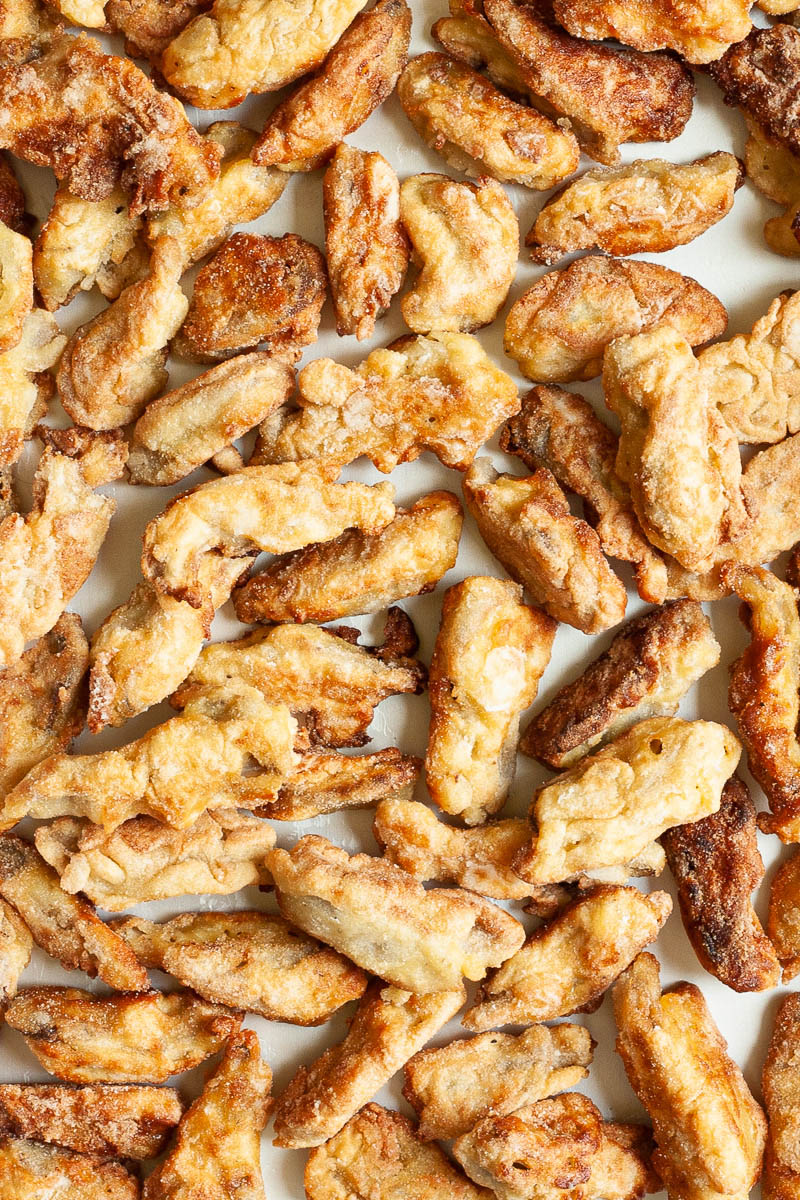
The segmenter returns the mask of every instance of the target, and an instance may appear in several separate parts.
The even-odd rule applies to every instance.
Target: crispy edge
[[[796,849],[788,859],[781,864],[771,882],[767,923],[767,932],[783,969],[783,981],[788,982],[800,974],[800,850]]]
[[[777,1012],[762,1074],[762,1088],[769,1125],[769,1132],[764,1168],[763,1188],[766,1200],[788,1200],[797,1195],[800,1188],[800,1092],[798,1086],[798,1073],[800,1069],[800,998],[796,993],[783,997]]]
[[[404,754],[397,748],[389,747],[371,754],[354,756],[317,751],[302,755],[296,768],[280,788],[276,799],[253,810],[256,815],[274,820],[289,821],[307,820],[320,815],[352,809],[371,808],[386,797],[409,800],[422,770],[422,761],[417,757]]]

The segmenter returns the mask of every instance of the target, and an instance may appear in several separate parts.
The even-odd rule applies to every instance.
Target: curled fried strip
[[[778,1009],[762,1075],[762,1087],[769,1126],[762,1187],[765,1200],[790,1200],[800,1190],[800,1155],[798,1139],[800,1124],[800,1090],[798,1086],[798,1069],[800,1065],[800,998],[794,993],[783,998]]]
[[[748,35],[751,25],[748,14],[750,6],[749,0],[693,0],[677,5],[671,0],[650,0],[645,4],[632,5],[626,0],[554,0],[555,18],[574,35],[597,40],[612,38],[646,51],[668,48],[676,51],[690,62],[700,64],[718,59],[731,43],[737,43]]]

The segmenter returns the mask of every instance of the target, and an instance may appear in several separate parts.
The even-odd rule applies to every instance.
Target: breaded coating
[[[774,138],[793,153],[800,153],[800,123],[796,101],[798,81],[800,77],[800,31],[785,23],[778,23],[766,28],[754,28],[745,39],[730,48],[724,56],[711,70],[712,77],[722,90],[725,103],[742,109],[746,115],[757,122],[766,134]]]
[[[237,233],[230,236],[197,275],[187,314],[173,348],[182,357],[201,362],[214,362],[260,345],[277,359],[290,364],[298,360],[306,347],[315,341],[326,292],[325,260],[315,246],[291,232],[279,238],[250,233]]]
[[[22,336],[24,322],[32,309],[34,301],[33,288],[32,245],[29,238],[13,230],[0,220],[0,355],[16,346]]]
[[[139,917],[119,918],[113,925],[144,965],[166,971],[206,1000],[260,1015],[266,1019],[304,1026],[323,1024],[342,1005],[361,996],[367,987],[366,974],[342,956],[292,927],[284,918],[257,911],[183,913],[159,925]]]
[[[484,14],[482,0],[449,0],[450,17],[437,20],[431,28],[431,33],[450,57],[476,70],[483,70],[497,87],[534,107],[538,107],[539,99],[528,86],[525,72],[518,61],[502,46]]]
[[[519,246],[519,225],[512,206],[501,184],[481,176],[476,183],[460,182],[443,175],[428,173],[407,177],[400,189],[400,217],[412,244],[414,260],[420,267],[419,274],[400,302],[404,320],[414,332],[451,331],[469,332],[492,322],[505,301],[516,270]]]
[[[470,829],[461,829],[446,825],[424,804],[396,798],[385,798],[378,805],[373,826],[373,833],[387,860],[399,866],[418,880],[455,884],[483,895],[505,900],[527,899],[532,887],[515,875],[511,865],[516,854],[530,839],[530,828],[525,820],[512,818],[489,823]]]
[[[397,93],[407,117],[425,143],[440,153],[449,165],[473,177],[488,175],[502,182],[518,183],[536,190],[549,190],[569,175],[578,167],[580,152],[576,138],[539,112],[512,101],[477,72],[441,54],[426,53],[411,60],[398,80]]]
[[[63,25],[52,8],[38,0],[6,0],[0,12],[0,69],[4,70],[18,64],[22,64],[45,53],[54,40],[63,33]]]
[[[227,808],[204,813],[185,830],[175,830],[148,816],[130,819],[110,833],[87,821],[69,817],[59,818],[35,831],[36,848],[61,876],[61,888],[68,893],[81,892],[106,911],[119,912],[145,901],[163,899],[190,894],[230,894],[252,885],[267,885],[271,880],[263,861],[265,853],[275,845],[276,833],[266,822]]]
[[[252,352],[222,363],[152,401],[147,407],[133,429],[128,467],[131,482],[136,484],[167,485],[177,482],[265,419],[289,398],[294,388],[294,374],[290,367],[264,352]]]
[[[238,105],[248,93],[276,91],[320,65],[362,7],[362,0],[229,0],[215,0],[210,14],[195,17],[163,51],[161,67],[167,82],[188,102],[201,109],[229,108]]]
[[[297,821],[344,810],[373,807],[385,797],[409,801],[422,769],[422,762],[418,757],[402,754],[397,748],[387,748],[371,754],[357,756],[315,751],[302,755],[297,766],[279,790],[275,800],[254,810],[257,815],[276,820]]]
[[[663,890],[646,895],[634,887],[602,884],[567,905],[551,922],[538,928],[521,949],[481,984],[474,1004],[462,1020],[467,1029],[483,1031],[511,1024],[528,1024],[553,1019],[577,1012],[593,1012],[601,1003],[605,991],[647,945],[654,942],[672,910],[672,899]]]
[[[26,212],[26,197],[6,154],[0,154],[0,221],[17,233],[29,232],[32,216]],[[2,55],[3,39],[0,37],[0,69],[2,69]],[[0,13],[0,27],[1,29],[4,16]]]
[[[54,381],[50,372],[58,361],[67,340],[61,333],[54,319],[43,309],[36,307],[24,318],[20,338],[14,346],[0,355],[0,467],[12,465],[21,456],[25,440],[30,437],[37,422],[46,415],[48,403],[55,393]]]
[[[328,621],[384,609],[399,599],[430,592],[456,561],[464,515],[458,498],[450,492],[438,491],[422,497],[409,509],[397,508],[395,518],[377,534],[351,529],[329,542],[314,544],[278,559],[234,592],[234,605],[238,619],[246,623],[277,621]]]
[[[390,1200],[399,1194],[406,1200],[492,1200],[492,1193],[471,1183],[455,1166],[437,1145],[423,1143],[410,1121],[398,1112],[369,1103],[353,1117],[338,1134],[309,1154],[304,1174],[305,1192],[308,1200]]]
[[[373,335],[377,318],[389,307],[392,298],[402,285],[409,259],[409,246],[399,218],[399,184],[396,173],[381,153],[363,151],[342,143],[337,148],[323,177],[323,203],[327,268],[339,336],[351,334],[362,340]]]
[[[275,1112],[275,1145],[291,1148],[318,1146],[338,1133],[357,1111],[417,1052],[450,1020],[464,1003],[464,987],[419,996],[376,981],[371,984],[361,1001],[344,1040],[326,1051],[313,1063],[299,1068],[278,1100]]]
[[[800,998],[796,993],[783,997],[777,1012],[762,1076],[762,1088],[769,1127],[762,1185],[764,1200],[792,1200],[800,1191],[800,1142],[797,1137],[800,1127],[800,1091],[798,1086],[800,1062]]]
[[[748,178],[763,195],[786,209],[783,213],[768,220],[764,226],[764,238],[770,249],[786,257],[800,257],[800,246],[795,233],[800,205],[800,159],[776,138],[769,134],[751,117],[745,113],[749,136],[745,145],[744,158]]]
[[[318,71],[272,111],[252,152],[253,161],[260,165],[276,165],[287,171],[310,171],[325,164],[344,137],[358,129],[392,92],[406,63],[411,29],[411,12],[405,0],[378,0],[372,8],[358,15],[333,48]]]
[[[403,1095],[420,1117],[419,1135],[425,1140],[454,1138],[469,1131],[487,1115],[502,1116],[572,1087],[586,1077],[593,1054],[593,1040],[586,1029],[574,1024],[563,1023],[551,1028],[535,1024],[518,1036],[502,1033],[486,1033],[419,1052],[405,1066]]]
[[[535,793],[528,816],[536,831],[529,846],[516,857],[514,870],[532,883],[560,882],[582,872],[629,862],[667,829],[708,816],[719,809],[723,786],[737,766],[742,747],[726,726],[706,721],[683,721],[673,716],[641,721],[597,753],[588,756]]]
[[[405,337],[385,348],[375,350],[354,370],[325,357],[312,361],[298,375],[298,410],[279,412],[262,427],[255,459],[264,462],[288,462],[317,457],[334,473],[363,454],[369,457],[378,470],[389,474],[398,463],[415,460],[426,449],[435,454],[445,466],[465,471],[482,444],[489,439],[500,423],[518,410],[519,398],[513,379],[493,364],[476,338],[466,334],[446,333]]]
[[[781,970],[776,954],[752,906],[751,894],[764,877],[764,866],[757,845],[756,811],[747,786],[737,775],[726,782],[718,812],[699,821],[667,830],[662,838],[668,864],[676,882],[681,915],[687,934],[701,963],[708,971],[737,992],[761,991],[780,983]]]
[[[645,332],[662,323],[672,327],[695,347],[724,333],[728,316],[720,301],[694,280],[655,263],[610,259],[596,254],[576,260],[564,269],[548,272],[518,299],[507,314],[503,347],[528,378],[545,382],[588,381],[601,373],[604,348],[617,337]]]
[[[766,1134],[764,1113],[753,1098],[737,1064],[732,1059],[699,988],[683,981],[670,991],[661,994],[658,962],[650,953],[642,953],[613,988],[614,1012],[619,1032],[616,1045],[632,1087],[651,1117],[656,1148],[652,1163],[671,1197],[700,1196],[746,1196],[759,1178]]]
[[[189,308],[189,303],[180,286],[183,263],[180,247],[174,239],[165,236],[154,246],[147,278],[126,287],[116,301],[73,334],[62,355],[57,377],[59,393],[64,408],[76,423],[94,429],[115,429],[138,417],[148,402],[161,392],[168,378],[165,367],[169,341],[177,331]]]
[[[157,1156],[162,1150],[171,1130],[180,1120],[183,1108],[179,1093],[175,1088],[126,1085],[108,1085],[20,1084],[0,1083],[0,1133],[5,1136],[30,1138],[36,1141],[56,1144],[78,1152],[130,1159],[145,1159]]]
[[[107,26],[104,11],[105,0],[46,0],[49,4],[57,10],[66,19],[69,24],[92,28],[102,31],[107,30]]]
[[[462,977],[477,979],[512,955],[524,941],[524,929],[514,918],[489,901],[461,889],[426,889],[410,875],[387,861],[364,854],[351,856],[322,837],[310,835],[301,838],[289,852],[278,848],[268,853],[265,860],[274,880],[280,910],[291,922],[343,952],[360,966],[397,987],[425,993],[461,987]],[[382,930],[380,940],[375,939],[375,928]]]
[[[625,588],[605,559],[597,533],[584,521],[572,516],[567,500],[551,472],[542,467],[527,479],[497,472],[488,458],[478,458],[467,473],[463,486],[465,501],[487,546],[514,579],[524,586],[531,598],[555,619],[571,625],[585,633],[597,633],[616,625],[624,617],[627,600]]]
[[[431,719],[426,759],[426,779],[432,799],[446,813],[460,817],[467,825],[479,825],[504,805],[514,775],[521,713],[532,704],[549,661],[557,624],[538,610],[523,603],[521,586],[489,576],[471,576],[446,591],[429,676]]]
[[[20,976],[30,960],[33,942],[30,932],[14,908],[0,897],[0,1025],[7,1004],[16,993]]]
[[[721,547],[720,558],[733,559],[747,566],[771,561],[800,541],[800,514],[796,503],[797,491],[800,481],[800,435],[794,435],[755,454],[743,470],[741,484],[743,502],[750,519],[730,547]]]
[[[700,606],[695,600],[682,599],[636,617],[620,629],[606,652],[590,663],[580,676],[560,688],[548,705],[532,719],[523,734],[519,749],[555,770],[564,770],[592,750],[611,741],[639,721],[654,716],[670,716],[676,713],[681,699],[700,678],[720,661],[720,647]]]
[[[0,809],[0,829],[8,829],[25,816],[45,817],[80,816],[102,825],[107,834],[132,817],[150,815],[177,829],[185,829],[209,808],[250,807],[273,797],[297,757],[292,749],[298,726],[285,706],[268,704],[257,690],[242,684],[236,689],[213,688],[191,699],[183,712],[123,747],[86,755],[55,754],[34,769],[7,795]],[[204,764],[202,774],[197,773],[197,762]]]
[[[171,501],[162,513],[147,525],[143,539],[142,572],[159,593],[170,594],[201,609],[207,601],[203,580],[209,555],[246,556],[259,549],[279,555],[340,536],[346,530],[354,528],[376,534],[395,517],[392,485],[387,483],[371,486],[352,481],[340,484],[328,481],[338,472],[326,463],[292,462],[277,465],[247,467],[235,474],[200,485]]]
[[[159,66],[162,53],[172,39],[177,36],[195,15],[211,7],[212,0],[105,0],[105,15],[110,28],[125,35],[125,51],[133,57],[145,57],[155,66]]]
[[[109,987],[126,992],[148,991],[150,985],[146,972],[125,942],[97,917],[93,906],[82,898],[70,895],[61,889],[57,873],[44,861],[33,845],[14,835],[7,834],[0,838],[0,895],[18,911],[36,943],[67,970],[80,969],[93,977],[98,975]]]
[[[800,973],[800,853],[796,851],[780,866],[771,883],[767,924],[767,932],[783,969],[783,980],[786,984]]]
[[[130,197],[130,210],[133,217],[147,210],[161,210],[176,202],[191,207],[218,175],[220,151],[192,128],[181,104],[173,97],[157,90],[148,77],[128,59],[104,53],[97,41],[85,35],[55,37],[42,55],[30,62],[9,67],[3,73],[0,91],[0,146],[37,165],[50,167],[74,194],[88,200],[103,200],[119,183]]]
[[[531,100],[532,106],[561,119],[573,130],[586,154],[604,164],[618,163],[620,143],[670,141],[680,134],[691,116],[695,88],[688,70],[668,55],[644,55],[633,50],[593,44],[566,34],[552,19],[552,4],[545,0],[523,5],[510,0],[485,0],[483,9],[496,39],[515,63],[527,88],[537,97]]]
[[[675,164],[662,159],[648,159],[613,168],[592,168],[547,200],[525,240],[535,262],[550,264],[575,251],[597,249],[614,256],[661,252],[689,243],[724,218],[732,208],[735,193],[745,179],[741,162],[729,152],[718,151],[688,164]]]
[[[702,64],[719,59],[731,43],[736,43],[747,37],[752,27],[749,17],[750,0],[691,0],[678,4],[671,0],[634,0],[634,4],[628,0],[554,0],[555,19],[575,36],[598,40],[612,38],[645,51],[672,49],[692,64]]]
[[[140,1183],[121,1163],[113,1162],[102,1156],[79,1154],[69,1150],[22,1139],[7,1137],[0,1140],[0,1200],[48,1200],[57,1195],[59,1200],[85,1200],[90,1196],[110,1200],[140,1200]]]
[[[73,1083],[161,1083],[173,1075],[190,1069],[221,1049],[227,1039],[238,1030],[243,1016],[228,1009],[206,1003],[190,992],[96,995],[75,988],[39,986],[21,990],[6,1011],[6,1022],[23,1036],[32,1052],[49,1073]]]

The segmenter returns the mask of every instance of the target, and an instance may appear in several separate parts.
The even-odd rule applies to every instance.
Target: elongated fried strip
[[[800,1129],[800,1089],[798,1085],[798,1069],[800,1065],[800,997],[793,993],[783,998],[778,1009],[762,1075],[762,1087],[769,1126],[762,1187],[765,1200],[790,1200],[800,1192],[800,1154],[798,1136]]]
[[[33,940],[27,927],[13,907],[0,897],[0,1024],[4,1009],[12,997],[16,994],[19,977],[29,961],[33,944]]]
[[[181,1119],[173,1147],[165,1159],[148,1178],[143,1189],[142,1200],[160,1200],[164,1198],[196,1195],[221,1200],[235,1194],[238,1200],[265,1200],[260,1158],[261,1135],[272,1108],[270,1094],[273,1073],[261,1057],[258,1037],[250,1030],[232,1033],[220,1065],[207,1080],[201,1093]]]
[[[327,621],[382,609],[402,598],[431,591],[456,560],[463,519],[461,504],[453,493],[440,491],[424,496],[409,509],[397,508],[395,518],[379,532],[368,533],[352,528],[329,542],[312,545],[280,558],[246,583],[234,594],[234,606],[238,617],[242,622],[269,621]]]
[[[521,924],[501,909],[477,895],[457,889],[426,890],[406,872],[388,862],[361,853],[352,857],[320,836],[305,836],[288,852],[276,848],[265,857],[273,877],[281,912],[301,928],[347,954],[354,962],[396,986],[423,993],[459,987],[463,978],[482,978],[489,966],[498,965],[516,951],[525,939]],[[381,938],[375,939],[375,925],[381,925]]]
[[[767,925],[767,932],[782,966],[784,982],[788,982],[800,972],[800,853],[796,849],[776,872],[771,884]]]
[[[204,813],[186,830],[175,830],[150,817],[137,817],[125,822],[110,834],[87,821],[69,817],[60,818],[35,830],[36,848],[61,876],[61,887],[68,893],[81,892],[106,911],[117,912],[142,902],[198,893],[221,894],[234,893],[249,885],[266,885],[272,881],[262,859],[275,844],[275,831],[265,822],[232,809],[219,809]]]
[[[24,320],[33,307],[33,285],[32,246],[30,240],[21,233],[17,233],[0,220],[0,353],[9,350],[20,340]]]
[[[33,1053],[49,1072],[72,1083],[120,1082],[161,1083],[172,1075],[193,1068],[220,1049],[228,1037],[237,1031],[243,1016],[228,1009],[206,1003],[189,992],[130,994],[117,994],[101,997],[74,988],[44,987],[24,988],[14,999],[5,1014],[8,1024],[22,1034]]]
[[[275,820],[296,821],[343,810],[373,807],[386,796],[406,800],[410,799],[422,768],[421,760],[390,747],[371,754],[354,756],[316,751],[301,755],[299,762],[280,789],[275,800],[254,810],[260,816]]]
[[[519,749],[558,771],[570,766],[588,752],[607,743],[639,721],[652,716],[674,715],[681,699],[699,678],[718,663],[721,649],[698,602],[686,599],[673,602],[632,620],[622,627],[606,652],[592,662],[576,680],[564,685],[524,730]]]
[[[180,1120],[183,1109],[179,1093],[174,1088],[122,1085],[9,1084],[0,1084],[0,1134],[56,1144],[81,1153],[133,1159],[153,1158],[160,1153],[171,1130]]]
[[[51,370],[56,365],[66,342],[54,319],[42,309],[34,307],[24,318],[20,336],[15,345],[0,354],[0,467],[12,464],[21,456],[25,440],[30,437],[36,424],[46,413],[48,404],[55,391]]]
[[[711,0],[691,0],[676,6],[671,0],[648,0],[647,4],[632,5],[626,0],[554,0],[555,18],[574,35],[598,40],[613,38],[646,51],[668,48],[676,51],[690,62],[700,64],[718,59],[731,43],[737,43],[748,35],[751,28],[748,12],[750,7],[749,0]]]
[[[551,1028],[535,1024],[518,1036],[501,1033],[485,1033],[417,1053],[404,1067],[405,1084],[402,1093],[419,1115],[419,1133],[424,1140],[454,1138],[469,1131],[488,1114],[500,1116],[572,1087],[587,1075],[593,1054],[593,1040],[586,1029],[574,1024],[563,1023]]]
[[[284,918],[257,911],[238,911],[226,913],[205,912],[184,913],[158,925],[139,917],[119,918],[113,926],[144,965],[164,970],[209,1001],[255,1013],[267,1019],[305,1026],[322,1024],[342,1005],[361,996],[367,986],[366,974],[342,956],[294,928]]]
[[[651,954],[642,953],[613,988],[614,1011],[619,1033],[616,1044],[631,1085],[651,1117],[656,1145],[652,1163],[671,1195],[745,1196],[759,1178],[767,1125],[762,1111],[751,1095],[739,1068],[733,1061],[699,988],[685,982],[661,994],[658,962]]]
[[[63,1148],[15,1138],[3,1138],[0,1142],[0,1200],[49,1200],[57,1194],[59,1200],[86,1200],[87,1196],[100,1197],[104,1200],[140,1200],[139,1181],[120,1164],[100,1156],[79,1154]]]
[[[279,1099],[275,1111],[275,1145],[293,1148],[319,1146],[339,1132],[347,1122],[460,1008],[465,998],[463,988],[417,995],[375,981],[365,993],[344,1040],[326,1051],[308,1067],[301,1066]]]

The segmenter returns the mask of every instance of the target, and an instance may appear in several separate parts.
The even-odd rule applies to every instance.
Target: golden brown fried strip
[[[60,1200],[86,1200],[87,1196],[100,1197],[104,1200],[139,1200],[140,1192],[139,1181],[120,1164],[100,1156],[79,1154],[63,1148],[15,1138],[3,1138],[0,1142],[0,1200],[49,1200],[56,1194]]]
[[[33,944],[33,940],[27,927],[13,907],[0,897],[0,1024],[6,1005],[17,992],[19,978],[30,959]]]
[[[33,290],[32,246],[29,238],[15,231],[0,221],[0,353],[10,350],[20,341],[25,320],[32,309],[34,300]]]
[[[206,1000],[260,1015],[266,1019],[304,1026],[318,1025],[328,1020],[340,1006],[363,995],[367,985],[366,974],[342,956],[292,927],[284,918],[257,911],[184,913],[158,925],[139,917],[118,918],[112,925],[145,966],[163,969]]]
[[[523,733],[519,749],[558,771],[570,766],[585,754],[618,736],[646,717],[674,715],[683,696],[702,675],[719,663],[720,647],[698,602],[685,598],[640,616],[622,627],[606,652],[592,662],[577,679],[562,686],[547,706],[536,715]]]
[[[763,195],[786,209],[784,213],[767,221],[764,226],[765,241],[771,250],[786,257],[800,257],[800,246],[795,235],[795,223],[800,207],[800,159],[766,131],[758,122],[745,113],[749,136],[745,145],[744,158],[748,178]]]
[[[407,1200],[491,1200],[492,1193],[471,1183],[452,1163],[438,1146],[424,1143],[409,1120],[398,1112],[368,1103],[353,1117],[340,1132],[324,1144],[312,1150],[307,1161],[304,1178],[307,1200],[389,1200],[399,1193]]]
[[[176,37],[194,16],[210,7],[213,0],[106,0],[105,7],[106,20],[112,29],[125,35],[125,52],[134,57],[145,57],[155,66],[159,66],[162,53],[171,40]]]
[[[0,70],[19,64],[23,64],[47,51],[53,40],[63,33],[63,26],[52,9],[38,0],[7,0],[0,12]]]
[[[662,838],[668,864],[676,881],[681,915],[686,931],[702,965],[725,984],[738,992],[760,991],[780,983],[780,966],[772,945],[763,930],[751,903],[750,894],[763,878],[764,867],[757,845],[755,808],[746,785],[735,775],[726,783],[718,812],[697,822],[667,830]]]
[[[325,1051],[312,1065],[300,1067],[277,1102],[275,1113],[275,1145],[292,1148],[317,1146],[337,1134],[350,1119],[462,1006],[465,996],[463,988],[417,995],[374,981],[361,1000],[344,1041]]]
[[[736,768],[742,748],[727,727],[708,721],[685,722],[671,716],[641,721],[602,750],[587,757],[535,793],[528,816],[536,831],[529,846],[516,857],[514,870],[532,883],[561,882],[581,872],[630,862],[668,828],[698,820],[719,810],[723,785]]]
[[[441,45],[449,57],[465,64],[475,70],[483,70],[498,88],[536,107],[538,99],[528,87],[524,72],[517,61],[503,48],[485,17],[480,0],[449,0],[450,17],[437,20],[431,28],[432,35]]]
[[[504,805],[514,773],[521,713],[532,704],[549,660],[556,629],[555,621],[522,602],[522,589],[518,585],[486,576],[472,576],[445,592],[441,621],[430,670],[429,687],[432,714],[426,758],[426,779],[432,799],[444,812],[461,817],[468,825],[478,825]]]
[[[179,1122],[183,1109],[179,1093],[173,1088],[121,1085],[13,1084],[0,1084],[0,1134],[59,1145],[77,1152],[130,1159],[144,1159],[154,1157],[160,1153],[171,1130]]]
[[[563,621],[587,633],[597,633],[616,625],[624,616],[627,599],[625,589],[604,557],[598,536],[586,522],[572,516],[566,499],[552,474],[543,467],[526,479],[496,472],[489,458],[478,458],[467,473],[463,486],[466,503],[486,544],[512,577],[525,587],[532,599],[558,621]]]
[[[323,837],[309,835],[300,839],[290,852],[276,849],[268,853],[265,860],[275,882],[279,907],[288,920],[349,956],[354,962],[398,987],[424,993],[461,987],[462,976],[481,979],[489,967],[498,965],[517,950],[525,939],[522,926],[506,912],[475,894],[458,889],[427,890],[403,870],[383,860],[362,853],[351,857]],[[381,939],[375,940],[375,925],[381,927]]]
[[[645,332],[659,324],[668,324],[695,346],[723,334],[728,318],[722,303],[692,279],[655,263],[609,259],[596,254],[576,260],[563,270],[548,272],[511,307],[505,323],[504,348],[528,378],[548,382],[588,380],[601,373],[604,348],[617,337]]]
[[[771,885],[767,925],[767,932],[783,969],[783,981],[788,982],[800,973],[800,854],[795,850],[776,872]]]
[[[701,64],[718,59],[731,43],[736,43],[747,36],[752,27],[748,15],[750,0],[693,0],[677,5],[671,0],[649,0],[645,3],[631,3],[627,0],[554,0],[555,18],[576,36],[598,40],[613,38],[644,51],[672,49],[692,63]]]
[[[741,163],[733,154],[719,151],[682,166],[659,159],[641,160],[616,168],[592,168],[546,201],[526,239],[535,262],[552,263],[574,251],[597,248],[616,257],[645,252],[662,252],[690,242],[726,216],[732,207],[735,193],[745,179]]]
[[[219,809],[202,814],[195,823],[184,830],[175,830],[150,817],[137,817],[125,822],[110,834],[91,822],[65,816],[35,830],[36,848],[61,876],[61,887],[68,893],[80,892],[107,911],[118,912],[142,902],[198,893],[219,894],[234,893],[249,885],[267,885],[272,881],[262,859],[275,844],[275,831],[265,822],[232,809]]]
[[[466,1133],[487,1115],[501,1116],[572,1087],[586,1076],[592,1059],[594,1042],[587,1030],[575,1024],[563,1023],[551,1028],[535,1024],[518,1036],[501,1033],[487,1033],[417,1053],[405,1066],[403,1095],[420,1117],[419,1135],[425,1140],[454,1138]]]
[[[764,1115],[750,1093],[741,1072],[732,1059],[699,989],[685,981],[663,995],[660,990],[658,961],[651,955],[643,952],[623,975],[613,989],[614,1011],[619,1033],[616,1044],[631,1085],[651,1117],[656,1145],[653,1164],[671,1196],[745,1196],[759,1179],[766,1132]]]
[[[327,621],[380,610],[407,596],[430,592],[456,560],[463,519],[462,508],[456,496],[449,492],[435,492],[421,498],[409,509],[397,508],[395,519],[376,534],[353,529],[326,543],[318,543],[279,558],[235,592],[234,605],[238,618],[245,623],[260,621]]]
[[[422,761],[416,757],[403,754],[396,748],[387,748],[368,755],[350,756],[336,753],[313,752],[302,755],[297,766],[280,789],[275,800],[254,810],[258,815],[275,820],[297,821],[348,809],[373,807],[385,797],[409,800],[422,768]]]
[[[753,29],[748,36],[729,49],[724,56],[710,71],[722,91],[726,104],[737,106],[760,125],[764,131],[794,153],[800,152],[800,121],[797,114],[796,99],[797,86],[800,79],[800,32],[787,24],[779,23],[767,28]]]
[[[148,209],[164,210],[173,202],[191,206],[218,174],[219,149],[201,137],[190,124],[179,101],[157,90],[144,73],[125,58],[104,54],[98,43],[85,35],[73,36],[56,37],[41,56],[26,64],[8,67],[3,74],[0,102],[0,144],[22,158],[52,169],[74,194],[89,200],[102,200],[119,182],[130,195],[130,209],[134,216]]]
[[[55,393],[54,382],[50,372],[57,363],[66,342],[54,319],[42,309],[35,308],[25,317],[17,344],[0,355],[0,467],[13,464],[21,456],[25,440],[30,437],[37,422],[46,414],[48,403]]]
[[[427,53],[411,60],[398,80],[397,93],[407,117],[425,143],[438,151],[449,165],[471,176],[488,175],[502,182],[514,182],[538,190],[548,190],[572,173],[578,166],[580,151],[574,135],[563,130],[538,111],[516,104],[475,71],[441,54]]]
[[[762,1076],[762,1087],[769,1126],[762,1187],[765,1200],[792,1200],[800,1190],[800,1155],[798,1137],[800,1125],[800,1095],[798,1091],[798,1069],[800,1065],[800,997],[794,994],[783,998],[777,1012]]]
[[[206,1003],[189,992],[127,994],[100,997],[74,988],[36,987],[23,989],[13,1000],[6,1013],[7,1024],[22,1034],[31,1050],[49,1072],[72,1083],[121,1082],[161,1083],[172,1075],[193,1068],[220,1049],[226,1040],[238,1030],[243,1016],[223,1007]]]

